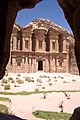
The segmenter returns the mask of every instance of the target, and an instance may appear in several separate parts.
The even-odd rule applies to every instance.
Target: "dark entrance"
[[[43,61],[39,60],[41,61],[38,61],[38,70],[41,71],[43,70]]]

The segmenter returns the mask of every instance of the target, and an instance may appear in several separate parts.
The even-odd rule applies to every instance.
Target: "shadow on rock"
[[[8,114],[0,113],[0,120],[26,120],[28,119],[24,119],[17,117],[18,116]]]

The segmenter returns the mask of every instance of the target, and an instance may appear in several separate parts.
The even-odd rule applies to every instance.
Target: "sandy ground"
[[[70,97],[66,97],[64,93],[56,93],[52,92],[54,93],[47,93],[46,95],[46,99],[43,99],[44,95],[45,94],[34,94],[26,96],[19,96],[21,95],[14,96],[10,96],[8,95],[4,97],[9,97],[11,100],[11,104],[7,103],[6,103],[9,107],[12,112],[16,115],[22,118],[24,118],[28,120],[39,120],[39,119],[34,117],[32,114],[33,111],[38,110],[55,111],[61,112],[60,111],[61,109],[59,107],[60,102],[63,101],[64,111],[65,112],[72,113],[74,109],[75,108],[79,106],[80,106],[80,102],[79,97],[80,99],[80,94],[79,92],[73,93],[68,93],[68,96]],[[40,90],[72,90],[80,90],[80,77],[75,75],[73,75],[66,73],[67,74],[57,73],[52,74],[46,73],[38,73],[34,74],[22,74],[20,75],[20,79],[23,79],[25,75],[26,76],[29,76],[34,78],[34,82],[32,83],[24,82],[24,84],[20,84],[19,87],[14,87],[14,86],[11,82],[11,87],[10,91],[18,92],[19,91],[35,91],[35,87],[36,88]],[[12,77],[15,79],[17,75],[18,74],[11,74],[11,72],[7,78],[6,79],[11,76]],[[42,83],[38,83],[37,80],[39,77],[42,81]],[[1,87],[0,86],[0,90],[3,91],[3,88]],[[4,96],[5,95],[0,95],[0,96]],[[51,85],[48,84],[52,83],[51,84]],[[42,88],[45,87],[45,89]],[[50,82],[49,80],[50,78]],[[46,76],[48,77],[45,77]]]

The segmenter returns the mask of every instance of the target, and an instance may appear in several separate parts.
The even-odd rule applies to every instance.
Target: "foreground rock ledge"
[[[28,119],[23,119],[18,117],[14,115],[4,114],[5,113],[0,113],[0,120],[26,120]]]

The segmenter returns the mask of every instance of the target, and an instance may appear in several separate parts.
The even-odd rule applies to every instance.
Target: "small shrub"
[[[25,81],[30,82],[31,82],[31,78],[27,76],[25,79]]]
[[[7,80],[6,79],[2,79],[2,83],[6,83],[7,85]]]
[[[50,78],[50,76],[46,77],[49,78]]]
[[[31,82],[34,82],[34,80],[31,80]]]
[[[20,87],[18,84],[17,86],[15,82],[14,87]]]
[[[68,83],[65,81],[63,81],[63,83]]]
[[[10,86],[11,85],[8,84],[4,85],[4,90],[10,90]]]
[[[61,76],[58,76],[58,78],[61,78]]]
[[[16,83],[15,85],[14,83],[14,87],[17,87]]]
[[[48,80],[46,81],[49,82],[52,80],[50,79]]]
[[[16,81],[19,80],[19,77],[16,77]]]
[[[40,74],[39,78],[43,78],[42,74],[41,76]]]
[[[69,83],[69,82],[64,80],[63,83]]]
[[[54,76],[54,79],[56,79],[56,76]]]
[[[61,79],[64,79],[64,77],[61,77]]]
[[[73,82],[76,82],[76,79],[72,79]]]
[[[52,86],[52,83],[49,83],[50,86]]]
[[[9,77],[8,80],[13,80],[13,78],[11,77]]]
[[[34,77],[31,78],[34,79]]]
[[[35,92],[39,92],[39,88],[35,88]]]
[[[57,80],[53,81],[56,82],[57,82]]]
[[[44,85],[42,88],[43,89],[45,89]]]
[[[37,82],[42,83],[42,80],[38,78],[37,81]]]
[[[11,79],[11,83],[14,83],[16,81],[12,80]]]
[[[19,84],[23,84],[25,82],[22,80],[18,79],[17,82]]]
[[[21,74],[17,74],[17,76],[21,76]]]

